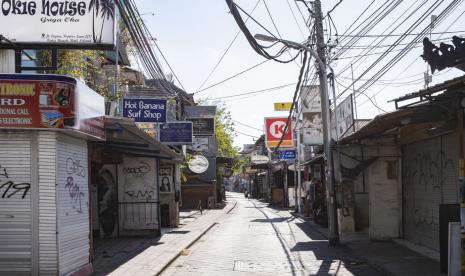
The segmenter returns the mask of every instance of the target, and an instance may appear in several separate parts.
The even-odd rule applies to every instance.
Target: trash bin
[[[168,227],[170,226],[170,222],[169,205],[167,204],[161,204],[160,208],[162,209],[160,210],[161,216],[161,227]]]

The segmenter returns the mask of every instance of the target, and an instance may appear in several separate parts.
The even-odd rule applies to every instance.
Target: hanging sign
[[[323,128],[321,114],[317,113],[310,115],[306,117],[306,121],[304,122],[304,126],[302,130],[302,144],[307,145],[319,145],[323,144]]]
[[[174,145],[183,145],[192,144],[193,140],[192,130],[192,122],[170,122],[168,123],[164,123],[160,124],[160,142],[165,144]]]
[[[206,172],[209,166],[209,162],[207,158],[201,155],[196,155],[188,162],[188,166],[191,171],[197,174],[200,174]]]
[[[116,5],[114,0],[31,0],[24,1],[16,0],[2,0],[0,14],[0,34],[16,45],[27,46],[43,46],[45,45],[79,49],[85,48],[102,49],[113,49],[115,42],[115,29]],[[12,48],[11,43],[0,41],[0,48]]]
[[[331,116],[332,134],[333,139],[338,140],[342,138],[353,131],[354,120],[352,95],[349,96],[339,104],[337,106]]]
[[[292,106],[292,102],[281,102],[277,103],[274,103],[274,110],[277,111],[288,111],[290,110]]]
[[[123,98],[123,117],[132,118],[137,122],[166,122],[166,113],[167,101],[162,99],[135,98]]]
[[[290,149],[292,150],[280,150],[279,152],[279,156],[280,160],[292,160],[296,159],[296,150],[294,149]]]
[[[277,147],[282,137],[283,137],[282,144],[281,142],[280,147],[294,147],[293,137],[292,132],[292,122],[289,123],[286,134],[284,132],[287,121],[287,117],[279,117],[277,118],[265,118],[265,125],[266,133],[265,138],[267,148]]]
[[[213,136],[215,133],[215,118],[188,118],[185,120],[192,122],[193,126],[193,134],[196,136]]]
[[[261,164],[265,164],[269,162],[270,160],[268,156],[262,155],[255,155],[251,156],[251,163],[257,165]]]

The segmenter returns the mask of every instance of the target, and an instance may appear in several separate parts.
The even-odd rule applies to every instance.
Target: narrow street
[[[223,216],[217,225],[208,232],[175,260],[161,275],[331,275],[380,275],[376,271],[355,257],[345,248],[329,248],[328,243],[324,236],[312,229],[300,219],[294,217],[290,212],[271,208],[257,200],[244,198],[243,194],[229,193],[229,200],[237,202],[236,206],[230,213]]]

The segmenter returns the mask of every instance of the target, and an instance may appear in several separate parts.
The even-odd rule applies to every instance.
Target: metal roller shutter
[[[403,193],[404,233],[405,239],[432,249],[439,251],[439,205],[445,203],[458,203],[458,162],[457,139],[457,133],[452,133],[440,137],[436,137],[403,146]]]
[[[89,263],[89,215],[88,168],[87,141],[73,138],[60,134],[58,140],[57,161],[58,215],[59,270],[61,275],[70,273]]]
[[[30,188],[31,178],[30,174],[31,168],[30,156],[31,148],[31,144],[29,136],[24,132],[5,132],[1,131],[0,134],[0,275],[30,275],[32,268],[31,260],[32,236],[32,228],[31,195]]]
[[[437,137],[407,145],[403,147],[403,163],[404,227],[404,231],[405,239],[421,245],[439,251],[439,205],[441,201],[441,138]]]

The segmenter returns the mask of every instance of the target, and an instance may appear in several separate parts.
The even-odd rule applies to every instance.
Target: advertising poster
[[[159,176],[160,182],[160,192],[163,193],[168,193],[172,191],[173,175],[173,166],[169,165],[161,165],[160,168]]]
[[[12,77],[4,76],[4,78],[0,77],[0,128],[55,128],[74,127],[76,118],[74,103],[74,96],[76,85],[76,80],[72,78],[57,76],[50,78],[45,77],[41,80],[36,80],[18,77]]]
[[[58,45],[74,48],[112,49],[115,44],[115,31],[116,5],[114,0],[31,0],[27,1],[7,0],[1,1],[0,20],[0,34],[17,45]],[[5,43],[0,43],[0,47],[11,48],[11,44]]]

